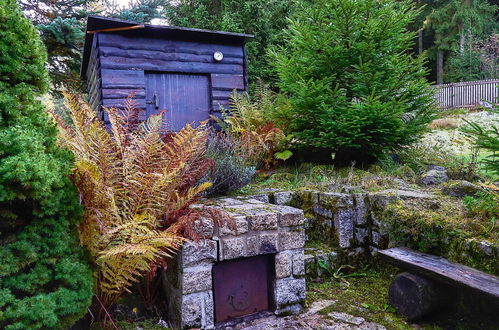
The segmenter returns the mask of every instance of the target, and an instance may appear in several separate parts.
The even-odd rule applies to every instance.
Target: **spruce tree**
[[[369,161],[385,152],[413,142],[420,136],[426,125],[433,118],[432,95],[425,77],[424,58],[411,56],[408,51],[413,45],[415,34],[407,29],[418,13],[410,1],[381,0],[315,0],[310,4],[302,4],[286,33],[285,46],[272,52],[280,79],[279,87],[291,98],[293,109],[289,115],[289,128],[297,145],[305,150],[322,151],[327,158],[333,152],[337,159]]]
[[[37,97],[48,90],[48,75],[45,67],[46,53],[37,31],[24,16],[14,0],[1,0],[0,5],[0,247],[0,329],[49,329],[67,327],[84,315],[92,297],[92,281],[91,272],[78,242],[76,223],[80,218],[81,212],[76,192],[68,178],[71,161],[70,154],[56,145],[57,130],[49,119]]]

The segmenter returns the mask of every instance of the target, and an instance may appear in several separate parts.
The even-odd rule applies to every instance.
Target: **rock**
[[[302,317],[306,317],[316,313],[336,303],[336,300],[320,300],[312,303],[310,307],[302,316]]]
[[[427,167],[429,172],[431,170],[442,171],[446,171],[446,168],[442,166],[434,165],[430,165]]]
[[[354,217],[355,213],[353,209],[340,209],[334,216],[334,223],[336,231],[338,235],[339,246],[342,248],[346,248],[350,247],[352,238],[354,237]]]
[[[285,205],[291,202],[295,194],[291,191],[284,191],[282,192],[275,192],[274,195],[274,204],[281,205]]]
[[[336,320],[358,326],[365,322],[365,319],[361,317],[356,317],[345,313],[337,312],[333,312],[328,314],[328,316]]]
[[[280,252],[275,255],[275,270],[276,278],[278,279],[285,278],[291,276],[292,270],[292,260],[290,254],[286,252]]]
[[[493,254],[493,244],[485,241],[480,241],[478,244],[478,248],[482,251],[488,256],[492,256]]]
[[[292,272],[294,276],[300,276],[305,274],[305,267],[304,252],[300,251],[292,254]]]
[[[189,241],[184,243],[182,247],[181,254],[182,266],[185,267],[193,266],[199,263],[204,262],[213,262],[217,257],[217,243],[212,240],[202,240],[198,242]]]
[[[225,238],[221,240],[221,247],[222,245],[220,260],[225,260],[234,259],[245,256],[245,237],[236,237],[234,238]]]
[[[430,170],[426,173],[422,175],[420,179],[420,183],[424,185],[436,185],[440,184],[449,180],[448,176],[446,172],[441,170],[431,169],[433,170]]]
[[[212,288],[212,266],[197,266],[183,269],[182,280],[182,292],[184,295],[186,294],[204,291],[211,290]]]
[[[482,191],[482,188],[479,186],[464,180],[460,180],[456,181],[452,181],[447,184],[441,189],[442,193],[455,197],[474,196],[477,192]]]
[[[275,292],[276,307],[281,308],[287,305],[293,304],[301,302],[305,299],[306,291],[306,283],[304,278],[298,279],[284,278],[286,279],[276,279]]]
[[[269,203],[269,198],[268,194],[264,194],[266,193],[262,194],[252,195],[245,197],[247,198],[258,201],[265,203]]]
[[[257,231],[262,230],[270,230],[277,229],[278,225],[278,214],[276,213],[261,209],[257,209],[255,210],[246,210],[245,213],[247,215],[247,219],[250,225],[251,230]]]
[[[285,250],[303,248],[305,243],[305,234],[304,230],[300,229],[301,230],[292,230],[285,232],[283,232],[279,233],[279,250]]]

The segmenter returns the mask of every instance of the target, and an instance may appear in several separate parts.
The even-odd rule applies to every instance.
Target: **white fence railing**
[[[484,100],[489,103],[497,103],[499,96],[499,79],[490,79],[492,80],[487,80],[464,82],[446,84],[434,85],[437,90],[435,97],[440,108],[444,109],[453,108],[472,108],[482,104]]]

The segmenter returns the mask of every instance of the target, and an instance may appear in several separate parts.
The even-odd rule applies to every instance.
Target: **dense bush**
[[[225,112],[222,118],[214,118],[221,127],[224,132],[234,141],[238,142],[241,152],[251,165],[261,168],[269,168],[275,164],[277,160],[286,160],[293,154],[286,148],[290,140],[291,136],[285,134],[283,130],[285,123],[283,119],[289,108],[289,103],[280,95],[273,92],[266,86],[259,83],[255,89],[253,97],[250,97],[247,93],[239,94],[233,94],[231,98],[230,112]]]
[[[202,178],[202,181],[208,181],[213,184],[206,192],[207,195],[212,195],[225,194],[243,187],[249,183],[256,172],[255,166],[250,166],[248,157],[245,153],[245,150],[240,148],[240,141],[231,136],[215,132],[211,132],[208,141],[206,152],[206,157],[212,160],[214,165],[212,169]]]
[[[269,46],[282,44],[283,30],[288,24],[287,17],[292,14],[297,2],[303,0],[274,0],[270,1],[254,0],[181,0],[179,1],[168,1],[165,6],[165,18],[174,25],[206,29],[229,31],[254,34],[254,38],[247,39],[246,48],[248,56],[248,68],[250,83],[256,82],[255,78],[261,78],[268,82],[275,82],[275,71],[269,64],[265,55]]]
[[[421,57],[413,58],[408,51],[413,44],[414,34],[406,28],[413,20],[417,13],[409,1],[377,0],[358,1],[354,0],[313,0],[311,4],[303,4],[297,11],[286,34],[286,46],[272,52],[280,79],[280,89],[290,96],[293,109],[289,115],[289,129],[301,149],[334,152],[337,158],[358,158],[375,157],[386,151],[415,141],[432,118],[432,95],[425,77],[424,61]]]
[[[210,216],[214,210],[189,208],[190,205],[198,201],[202,193],[210,186],[209,182],[197,184],[202,175],[212,166],[205,156],[207,132],[205,122],[194,129],[188,124],[178,134],[162,135],[163,114],[152,116],[142,123],[138,120],[142,111],[133,99],[126,99],[124,110],[106,109],[111,124],[109,130],[95,111],[79,97],[68,95],[66,99],[73,125],[67,125],[61,118],[54,114],[61,130],[61,142],[75,154],[76,160],[72,178],[80,193],[85,212],[80,228],[80,241],[88,248],[91,259],[95,263],[96,291],[99,302],[95,307],[101,317],[106,318],[100,304],[111,307],[120,296],[146,275],[152,281],[158,267],[165,266],[174,249],[180,246],[185,238],[198,239],[199,235],[195,230],[195,222],[202,216]],[[222,214],[216,214],[216,224],[225,219]]]
[[[35,29],[22,14],[14,0],[0,1],[0,246],[0,329],[48,329],[68,327],[84,314],[91,300],[92,292],[91,272],[83,257],[83,252],[79,246],[75,224],[81,215],[76,192],[68,177],[71,158],[69,153],[56,146],[56,128],[50,121],[37,97],[48,88],[47,72],[44,67],[46,57],[44,48]]]
[[[464,132],[470,135],[473,139],[476,147],[485,150],[491,154],[485,157],[482,161],[485,168],[491,171],[497,175],[499,175],[499,120],[494,120],[492,125],[488,128],[481,127],[479,124],[472,122],[468,122],[469,126],[464,128],[463,127]],[[499,107],[498,105],[494,111],[499,113]]]

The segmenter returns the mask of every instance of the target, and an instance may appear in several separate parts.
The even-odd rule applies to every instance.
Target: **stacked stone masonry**
[[[229,214],[233,220],[233,225],[217,226],[207,219],[200,221],[197,231],[205,237],[198,242],[191,241],[184,244],[176,259],[175,265],[169,268],[164,277],[163,286],[169,298],[169,318],[173,329],[201,328],[208,329],[215,327],[212,268],[219,261],[232,260],[260,255],[274,255],[275,267],[272,296],[276,314],[299,313],[306,295],[304,248],[305,241],[304,214],[302,210],[287,206],[270,204],[255,199],[233,198],[224,198],[214,201],[210,207],[218,208]]]

